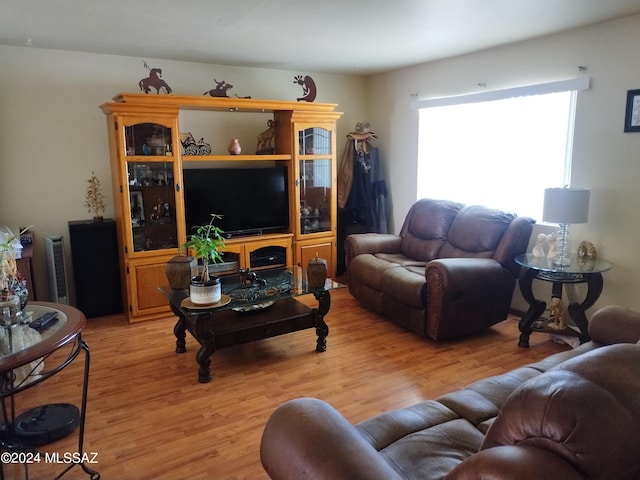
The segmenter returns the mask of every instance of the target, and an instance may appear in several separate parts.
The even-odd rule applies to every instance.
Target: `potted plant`
[[[18,309],[22,309],[26,303],[28,294],[26,282],[21,276],[17,269],[16,260],[16,249],[21,248],[18,237],[28,229],[21,230],[17,236],[8,228],[4,226],[0,234],[0,314],[2,314],[5,307],[9,307],[12,317],[17,313]]]
[[[105,208],[101,184],[99,179],[93,171],[91,176],[87,181],[88,184],[85,197],[85,202],[84,204],[88,211],[94,215],[93,220],[99,222],[103,220],[103,215]]]
[[[191,279],[190,288],[190,294],[191,302],[195,304],[212,304],[220,301],[221,295],[220,279],[215,276],[210,276],[208,268],[209,263],[220,263],[223,259],[220,251],[224,244],[223,230],[213,224],[215,220],[221,218],[221,215],[215,214],[211,214],[210,224],[194,227],[196,231],[183,246],[184,249],[189,249],[192,253],[194,257],[202,259],[202,268],[200,274]]]

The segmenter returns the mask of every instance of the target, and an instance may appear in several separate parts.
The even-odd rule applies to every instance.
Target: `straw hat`
[[[370,122],[358,122],[355,127],[355,131],[349,132],[348,137],[357,140],[363,140],[371,137],[376,138],[376,134],[370,129]]]

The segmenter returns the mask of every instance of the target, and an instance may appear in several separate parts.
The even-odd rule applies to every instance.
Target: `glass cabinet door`
[[[332,131],[317,126],[298,131],[299,154],[298,167],[298,177],[300,212],[300,235],[331,231],[331,203],[333,183],[332,160],[331,153]]]
[[[173,162],[127,162],[128,181],[133,250],[135,252],[174,248],[178,247],[178,237],[176,217],[176,209]]]
[[[155,123],[140,123],[125,127],[125,152],[127,156],[135,156],[137,155],[152,156],[172,155],[173,148],[172,141],[172,132],[171,128]]]
[[[175,169],[176,160],[173,154],[173,130],[169,121],[167,125],[131,118],[123,128],[126,165],[126,183],[128,187],[132,251],[137,252],[166,249],[178,248],[178,231],[176,217]]]

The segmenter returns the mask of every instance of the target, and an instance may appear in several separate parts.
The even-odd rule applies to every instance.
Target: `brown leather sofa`
[[[594,313],[589,326],[591,340],[575,349],[550,356],[539,362],[476,382],[461,390],[402,409],[386,412],[354,425],[328,404],[318,399],[300,398],[284,403],[271,415],[263,433],[260,451],[263,466],[272,480],[395,480],[481,480],[556,480],[598,479],[603,480],[627,480],[640,478],[640,343],[640,313],[612,305]]]
[[[345,259],[347,267],[349,291],[363,306],[388,318],[419,335],[439,340],[480,332],[507,317],[520,267],[514,262],[514,257],[526,251],[535,220],[482,206],[465,206],[459,203],[444,200],[422,199],[413,205],[407,215],[399,235],[387,234],[352,234],[345,239]]]

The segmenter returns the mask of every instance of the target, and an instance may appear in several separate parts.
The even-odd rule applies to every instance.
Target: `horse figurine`
[[[151,88],[155,88],[158,95],[162,88],[168,94],[172,93],[172,90],[166,82],[161,78],[162,74],[162,70],[159,68],[152,68],[149,72],[149,76],[140,80],[139,84],[140,90],[147,94],[151,92]]]

